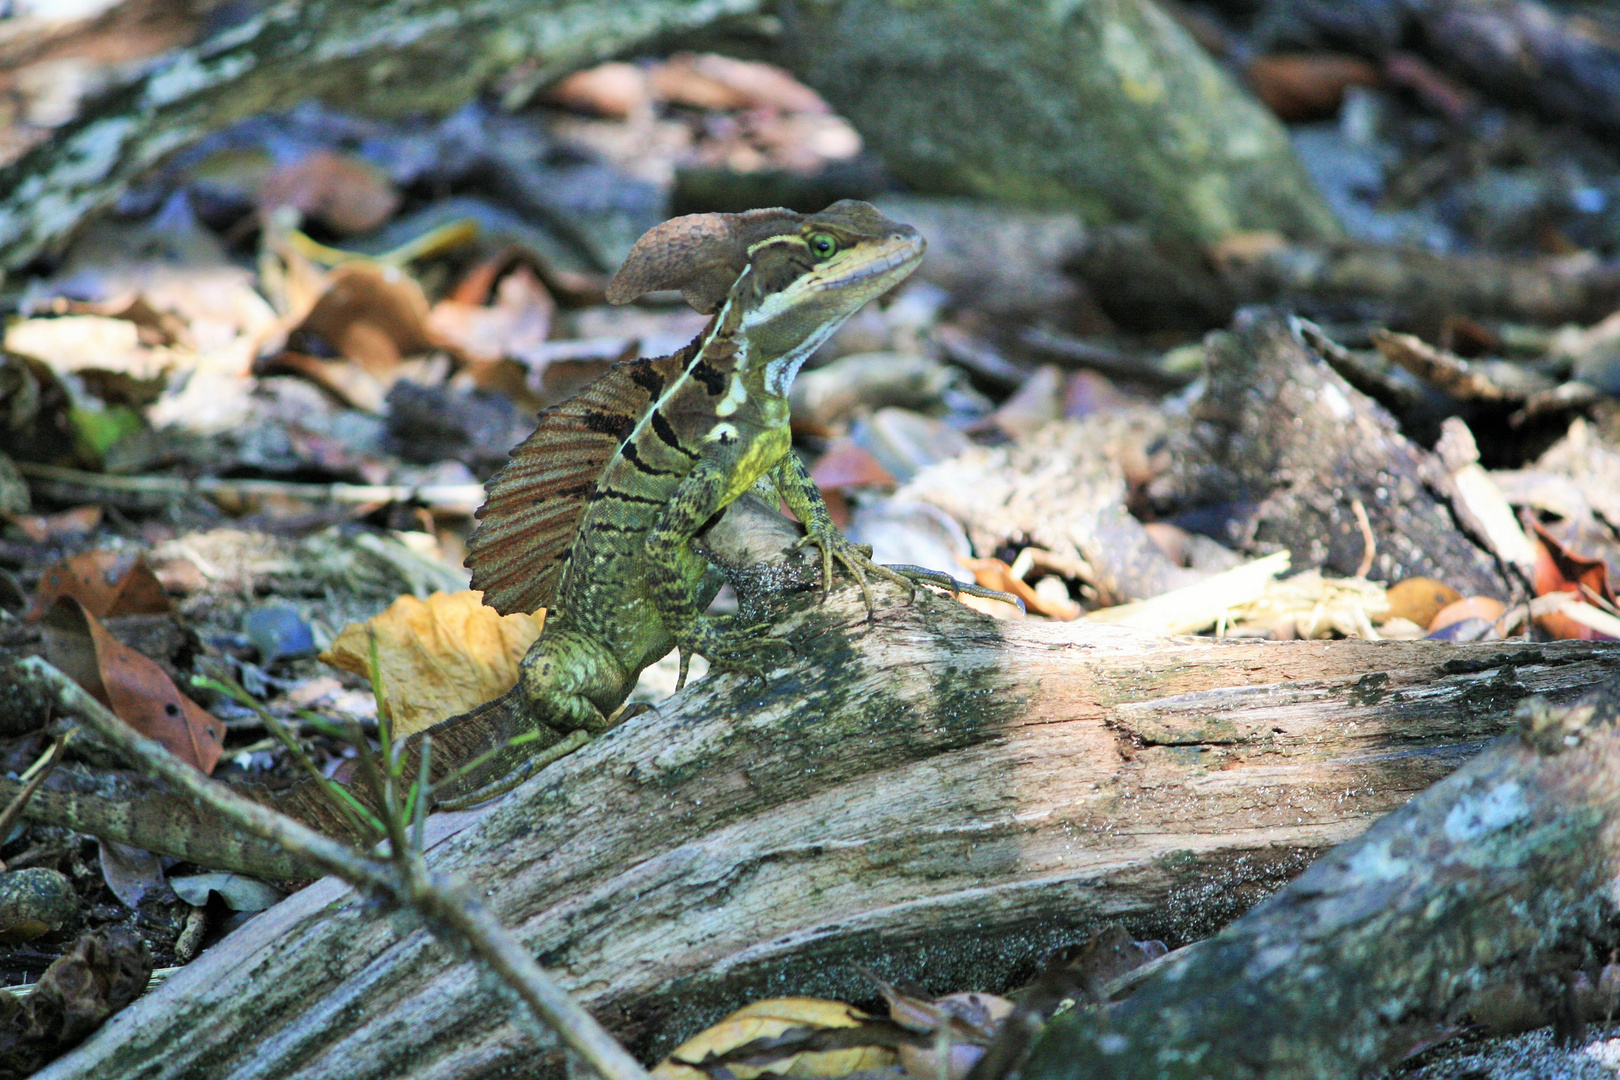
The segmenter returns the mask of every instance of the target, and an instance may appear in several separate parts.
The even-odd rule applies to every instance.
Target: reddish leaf
[[[172,753],[206,773],[211,773],[221,753],[226,724],[181,693],[170,678],[154,661],[116,641],[95,616],[70,594],[58,598],[43,620],[45,657],[139,733],[158,741]]]
[[[433,307],[428,317],[428,325],[443,338],[459,346],[465,355],[476,360],[492,361],[507,357],[523,357],[544,345],[549,332],[554,303],[533,269],[521,264],[501,279],[495,289],[495,302],[490,305],[453,299],[442,300]]]
[[[98,549],[67,558],[50,567],[40,580],[25,619],[33,622],[43,617],[60,596],[71,596],[97,618],[142,614],[160,614],[172,610],[172,605],[161,584],[142,556],[108,549]]]
[[[8,519],[32,541],[43,544],[58,540],[79,538],[91,533],[100,525],[105,509],[99,505],[86,505],[49,515],[9,514]]]
[[[1348,88],[1352,86],[1376,86],[1380,81],[1378,69],[1358,57],[1327,53],[1310,53],[1261,56],[1252,63],[1247,74],[1249,82],[1258,97],[1281,119],[1292,121],[1330,117],[1338,112]]]
[[[848,439],[841,439],[831,445],[810,470],[812,479],[823,492],[861,486],[895,487],[897,479],[883,467],[871,453]]]
[[[1532,522],[1537,541],[1534,589],[1538,597],[1555,592],[1569,592],[1614,611],[1615,599],[1609,584],[1606,563],[1600,559],[1590,559],[1571,552],[1551,535],[1540,523]],[[1537,624],[1558,639],[1602,640],[1605,636],[1557,611],[1537,617]]]

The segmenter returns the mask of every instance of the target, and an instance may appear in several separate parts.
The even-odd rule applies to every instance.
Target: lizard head
[[[766,384],[774,393],[784,394],[804,359],[855,311],[908,276],[920,261],[926,244],[914,228],[889,220],[868,203],[846,199],[808,217],[780,208],[736,214],[699,214],[672,219],[645,233],[608,286],[607,299],[624,304],[651,290],[677,288],[694,308],[707,314],[727,307],[749,342],[753,367],[764,372]]]

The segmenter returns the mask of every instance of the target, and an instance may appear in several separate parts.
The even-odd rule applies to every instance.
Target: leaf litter
[[[581,71],[546,91],[547,108],[498,117],[474,109],[431,132],[408,132],[312,109],[255,120],[180,157],[131,201],[131,218],[92,223],[48,272],[27,279],[0,358],[0,443],[21,495],[5,502],[6,658],[50,654],[134,723],[229,778],[290,779],[254,711],[203,689],[194,703],[169,674],[229,677],[284,720],[372,718],[364,627],[375,633],[393,715],[421,726],[503,691],[538,623],[480,607],[459,566],[476,494],[535,410],[568,395],[619,357],[672,352],[702,324],[680,307],[603,308],[600,287],[631,240],[671,210],[720,209],[737,178],[806,176],[866,154],[854,129],[781,71],[718,57],[688,55]],[[1229,316],[1291,249],[1281,237],[1248,237],[1211,252],[1204,271],[1166,282],[1144,274],[1140,238],[1055,215],[886,191],[882,175],[863,195],[928,234],[932,254],[916,282],[846,324],[800,378],[793,397],[796,441],[841,522],[890,561],[918,562],[1023,597],[1032,618],[1120,620],[1159,631],[1267,638],[1620,636],[1608,568],[1620,565],[1620,423],[1613,405],[1616,317],[1538,324],[1527,302],[1471,310],[1453,290],[1440,320],[1378,295],[1371,318],[1297,279],[1295,301],[1316,320]],[[750,1005],[715,1042],[685,1044],[672,1058],[711,1063],[766,1038],[756,1070],[885,1068],[912,1051],[926,1054],[984,1044],[1000,1006],[984,995],[956,1003],[986,1011],[966,1041],[920,1047],[873,1023],[877,1058],[806,1047],[871,1019],[840,1003]],[[1248,70],[1264,99],[1285,116],[1331,115],[1404,85],[1450,117],[1467,119],[1473,107],[1443,76],[1410,64],[1379,73],[1321,56]],[[0,839],[0,852],[66,867],[75,888],[134,897],[140,856],[100,850],[94,874],[71,842],[24,833]],[[896,1026],[929,1037],[967,1022],[946,1001],[885,990]],[[175,947],[179,906],[135,897],[152,942],[158,956]],[[7,748],[7,762],[38,760],[49,743],[46,717]],[[234,884],[157,868],[195,903]],[[305,728],[312,759],[336,769],[343,751]],[[1254,418],[1298,390],[1284,426]],[[74,1015],[92,1015],[122,994],[97,988]],[[1408,511],[1421,502],[1445,528],[1424,534]],[[513,181],[513,160],[560,162]],[[67,948],[83,916],[45,934]],[[39,954],[7,978],[37,977],[48,959]],[[914,1075],[939,1075],[940,1058],[907,1062]],[[79,945],[75,964],[108,961]]]

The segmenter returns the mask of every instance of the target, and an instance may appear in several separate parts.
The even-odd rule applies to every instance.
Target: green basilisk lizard
[[[679,289],[693,308],[713,316],[695,341],[670,357],[620,362],[574,397],[542,412],[536,429],[492,482],[467,554],[473,585],[501,613],[547,609],[543,631],[522,662],[519,685],[501,699],[432,727],[436,762],[465,762],[494,746],[478,769],[435,791],[441,798],[466,794],[510,774],[521,779],[525,762],[574,731],[605,731],[644,668],[677,648],[684,668],[694,652],[716,665],[760,676],[789,646],[762,631],[702,614],[720,586],[718,573],[693,550],[693,541],[731,502],[763,481],[771,486],[805,527],[804,543],[821,549],[824,592],[837,564],[856,577],[870,610],[869,574],[1011,599],[919,567],[883,567],[839,533],[803,464],[791,453],[787,393],[803,362],[855,311],[912,273],[926,245],[913,228],[890,221],[868,204],[845,200],[809,217],[781,209],[673,218],[642,236],[607,288],[608,300],[622,305],[655,290]],[[98,824],[72,793],[41,791],[29,806],[32,815],[196,862],[271,876],[295,876],[300,872],[257,844],[212,851],[192,820],[179,838],[158,812],[124,813],[116,828]],[[321,811],[313,789],[301,787],[274,801],[297,816],[336,831],[342,820]],[[512,736],[537,731],[540,745],[508,745]]]

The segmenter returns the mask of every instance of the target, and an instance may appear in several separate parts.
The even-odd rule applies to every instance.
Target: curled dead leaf
[[[390,376],[405,356],[429,352],[446,344],[428,325],[429,306],[420,284],[399,269],[360,261],[342,264],[329,273],[325,290],[291,334],[294,341],[301,335],[317,338],[379,378]]]
[[[1492,623],[1502,618],[1506,609],[1501,602],[1490,597],[1475,596],[1462,599],[1447,605],[1436,614],[1428,625],[1428,631],[1432,634],[1466,619],[1476,618]]]
[[[1570,593],[1612,613],[1617,605],[1608,578],[1607,565],[1603,560],[1584,557],[1569,550],[1541,525],[1536,523],[1534,587],[1538,598],[1556,592]],[[1547,611],[1536,616],[1536,624],[1558,639],[1603,640],[1607,635],[1560,609]]]
[[[959,563],[974,573],[976,583],[985,588],[1011,593],[1024,601],[1028,611],[1064,621],[1077,619],[1082,611],[1080,605],[1067,597],[1060,599],[1055,596],[1044,595],[1021,578],[1014,575],[1009,564],[997,558],[958,558]]]
[[[526,265],[520,264],[495,285],[495,303],[486,306],[482,302],[451,298],[439,301],[427,317],[430,328],[444,340],[454,343],[469,359],[490,362],[509,357],[524,358],[543,346],[549,334],[554,303],[538,276]]]
[[[60,669],[126,723],[204,773],[210,775],[221,753],[226,725],[178,690],[171,678],[154,661],[115,640],[96,617],[71,595],[59,596],[42,621],[45,658]]]
[[[136,999],[146,989],[153,968],[148,946],[130,931],[117,928],[104,934],[87,935],[74,944],[72,951],[53,962],[26,997],[0,992],[0,1030],[7,1034],[0,1042],[0,1074],[25,1077],[82,1040],[112,1015]]]
[[[375,634],[381,681],[397,734],[407,735],[497,697],[516,684],[519,662],[542,628],[545,613],[502,615],[482,604],[482,592],[467,590],[452,594],[437,591],[424,600],[405,595],[366,623],[347,625],[320,659],[329,664],[370,678],[370,635]]]

